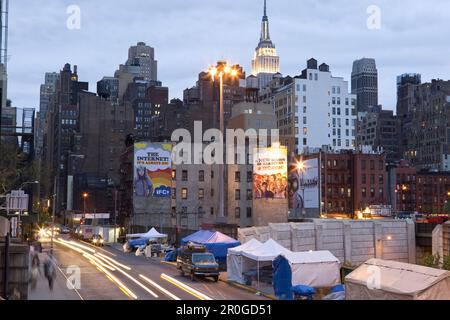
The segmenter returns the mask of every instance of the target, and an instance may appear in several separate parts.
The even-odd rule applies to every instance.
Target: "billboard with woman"
[[[139,142],[135,144],[134,161],[134,195],[137,197],[152,197],[163,198],[171,196],[172,168],[171,158],[172,148],[171,144]]]

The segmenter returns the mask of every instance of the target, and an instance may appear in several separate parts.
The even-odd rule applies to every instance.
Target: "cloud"
[[[11,5],[10,16],[9,79],[9,97],[18,107],[39,107],[39,88],[45,72],[59,71],[66,62],[77,64],[81,81],[89,81],[91,90],[95,90],[95,83],[105,75],[113,75],[119,64],[126,62],[128,47],[142,40],[155,48],[159,67],[159,79],[170,88],[170,97],[182,97],[182,90],[194,85],[199,72],[221,58],[241,64],[249,74],[254,49],[259,39],[259,31],[262,12],[262,0],[243,0],[239,1],[219,0],[146,0],[48,1],[44,4],[30,0],[15,0]],[[425,81],[438,77],[446,79],[450,71],[450,46],[445,36],[449,33],[450,4],[444,0],[417,1],[399,0],[394,1],[380,0],[268,0],[271,36],[277,47],[281,60],[282,74],[296,75],[303,69],[308,58],[313,57],[329,64],[333,75],[350,80],[352,61],[365,56],[377,59],[380,78],[380,102],[392,109],[396,105],[395,79],[398,74],[406,72],[421,72]],[[77,4],[81,9],[81,30],[66,29],[67,6]],[[367,15],[366,8],[373,4],[381,8],[381,30],[368,30],[366,26]]]

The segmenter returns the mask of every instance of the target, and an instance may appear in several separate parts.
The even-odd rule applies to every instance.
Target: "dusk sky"
[[[249,76],[252,56],[259,39],[260,26],[263,9],[263,0],[164,0],[88,0],[78,1],[55,0],[42,2],[33,0],[11,0],[10,5],[10,25],[8,98],[18,107],[39,107],[39,86],[44,80],[44,73],[61,69],[66,62],[78,65],[80,80],[89,82],[90,90],[96,92],[96,82],[104,76],[112,76],[120,64],[126,61],[128,48],[141,40],[155,48],[159,80],[170,89],[170,96],[182,98],[183,89],[194,86],[199,72],[221,59],[227,60],[231,63],[241,64]],[[332,74],[350,81],[353,60],[364,57],[375,58],[378,66],[380,101],[387,109],[395,109],[396,99],[396,76],[403,73],[422,73],[422,81],[429,81],[433,78],[450,79],[450,2],[446,0],[415,1],[401,0],[268,0],[268,12],[271,37],[278,50],[283,75],[297,75],[304,69],[308,58],[313,57],[330,65]],[[81,10],[81,30],[69,30],[66,26],[67,6],[77,4]],[[366,22],[369,16],[366,9],[371,5],[377,5],[381,10],[381,30],[369,30]]]

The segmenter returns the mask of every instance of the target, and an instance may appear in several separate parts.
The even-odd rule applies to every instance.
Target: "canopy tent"
[[[259,288],[260,282],[261,274],[267,273],[261,271],[261,266],[271,267],[273,262],[277,256],[284,254],[288,256],[291,251],[285,248],[272,239],[270,239],[261,245],[246,249],[241,252],[242,259],[240,272],[237,278],[239,283],[245,284],[244,276],[249,275],[253,276],[256,275],[258,284]],[[232,274],[231,276],[233,277],[236,275]],[[270,270],[266,270],[267,272]]]
[[[128,238],[144,238],[153,239],[162,238],[166,238],[167,236],[166,234],[162,234],[158,232],[155,228],[152,228],[151,230],[146,233],[136,234],[129,234],[125,236]]]
[[[285,254],[290,255],[291,251],[285,248],[272,239],[270,239],[262,245],[251,250],[246,250],[242,252],[242,255],[252,260],[259,261],[273,261],[279,255]]]
[[[217,231],[201,230],[193,234],[182,239],[182,245],[185,245],[190,242],[203,245],[206,247],[207,251],[214,254],[215,258],[221,262],[223,262],[226,260],[228,249],[236,247],[240,245],[240,242],[228,236]]]
[[[376,259],[370,259],[356,269],[345,278],[346,294],[346,300],[450,300],[450,272],[448,271],[399,262]]]
[[[328,288],[340,284],[340,273],[341,265],[339,260],[329,251],[311,251],[307,252],[291,252],[286,255],[281,255],[289,264],[290,268],[286,272],[292,272],[292,286],[302,285],[317,288]],[[274,276],[274,283],[279,280]],[[281,268],[286,265],[280,264]]]
[[[227,261],[227,273],[229,281],[234,281],[240,283],[244,283],[244,280],[242,276],[242,253],[245,251],[252,251],[261,246],[262,244],[261,242],[255,239],[251,239],[251,240],[238,247],[232,248],[228,250]]]
[[[130,238],[139,238],[135,240],[129,240],[128,243],[131,248],[133,248],[147,245],[148,241],[150,240],[154,240],[169,237],[165,234],[161,234],[154,228],[153,227],[150,231],[144,234],[130,234],[125,237]]]

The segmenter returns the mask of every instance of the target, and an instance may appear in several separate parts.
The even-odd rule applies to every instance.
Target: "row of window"
[[[189,193],[188,188],[182,188],[181,191],[181,199],[186,201],[189,197]],[[202,188],[198,190],[198,200],[204,200],[205,198],[205,189]],[[253,200],[253,193],[251,189],[248,189],[246,193],[246,200],[250,201]],[[241,198],[241,190],[236,188],[235,193],[235,200],[240,202]],[[172,199],[176,199],[177,192],[177,188],[172,188]],[[210,193],[211,197],[214,197],[215,191],[213,188]]]
[[[240,217],[241,219],[241,209],[240,207],[236,207],[235,210],[235,218],[239,219]],[[251,207],[247,207],[246,210],[246,217],[248,218],[252,218],[252,209]],[[184,214],[188,214],[188,207],[182,207],[182,209],[181,213]],[[205,213],[203,206],[198,208],[198,213]],[[210,215],[214,215],[215,209],[214,211],[214,207],[211,207],[210,210]],[[176,207],[172,207],[172,212],[176,212]],[[227,216],[227,212],[225,210],[225,216]]]
[[[185,182],[189,181],[189,177],[188,170],[182,170],[182,181]],[[204,170],[200,170],[198,174],[198,181],[200,182],[204,182],[205,180],[205,172]],[[251,171],[247,171],[246,176],[247,183],[248,182],[252,182],[253,180],[253,172]],[[241,172],[236,170],[235,175],[235,182],[241,182]],[[177,175],[177,171],[176,170],[172,170],[172,180],[176,180]],[[214,171],[211,171],[211,179],[214,179]]]

